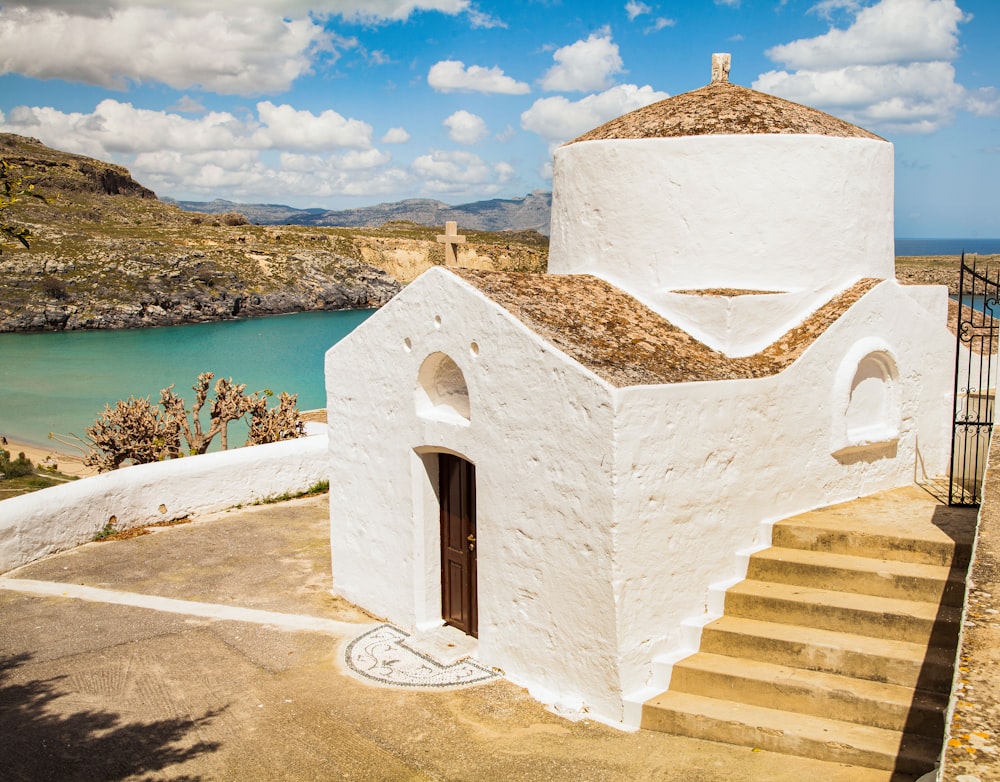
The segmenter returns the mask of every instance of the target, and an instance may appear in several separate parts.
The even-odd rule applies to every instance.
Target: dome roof
[[[786,134],[805,134],[885,140],[875,134],[821,111],[725,81],[714,81],[705,87],[674,96],[628,113],[586,133],[569,142],[600,140],[686,137],[704,135]]]

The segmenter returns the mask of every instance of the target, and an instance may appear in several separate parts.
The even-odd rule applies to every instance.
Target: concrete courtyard
[[[461,689],[405,689],[366,682],[344,665],[344,647],[380,621],[331,594],[327,498],[322,496],[219,513],[129,539],[91,543],[0,576],[0,766],[4,780],[472,780],[606,781],[667,780],[705,782],[746,780],[860,782],[888,779],[884,773],[644,731],[627,733],[588,720],[570,721],[546,709],[523,689],[503,679]]]

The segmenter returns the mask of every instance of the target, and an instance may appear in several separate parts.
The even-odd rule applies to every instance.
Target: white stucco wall
[[[553,198],[549,271],[553,273],[586,273],[600,276],[663,312],[663,294],[671,289],[734,288],[783,291],[838,289],[861,277],[894,277],[893,200],[893,151],[890,143],[871,139],[818,136],[753,134],[575,142],[556,149],[554,157]]]
[[[303,491],[328,477],[326,432],[321,435],[125,468],[0,501],[0,573],[47,555],[89,541],[114,517],[114,527],[123,530],[156,522],[216,511],[289,492]]]
[[[818,291],[803,291],[732,296],[664,293],[658,297],[659,310],[669,320],[705,344],[730,356],[748,356],[761,351],[831,298],[832,289]]]
[[[327,354],[331,472],[331,529],[335,590],[408,630],[440,624],[439,520],[426,453],[454,452],[473,462],[477,468],[480,632],[479,657],[545,701],[580,708],[609,723],[627,719],[626,700],[653,683],[654,658],[679,650],[689,638],[682,623],[705,614],[711,584],[742,576],[740,550],[769,543],[769,523],[795,513],[942,473],[948,458],[952,344],[945,325],[945,289],[907,288],[887,280],[865,296],[782,374],[757,380],[613,388],[545,343],[469,285],[444,270],[431,270]],[[423,378],[438,377],[439,386],[423,391],[420,370],[428,356],[451,357]],[[456,367],[468,389],[468,400],[447,411],[446,398],[458,386]]]
[[[864,495],[944,473],[948,461],[952,342],[945,326],[946,294],[943,288],[912,291],[890,280],[875,288],[819,338],[793,366],[777,375],[763,379],[621,389],[616,395],[616,573],[622,679],[626,691],[641,692],[651,681],[651,658],[680,650],[686,642],[681,622],[706,614],[709,585],[745,576],[738,550],[769,545],[769,523],[802,511]],[[858,365],[868,357],[890,358],[896,369],[886,388],[886,427],[844,427],[849,409],[862,423],[877,410],[866,373],[857,374]]]
[[[421,452],[454,452],[475,464],[477,478],[479,659],[529,688],[537,698],[572,708],[587,706],[604,715],[622,713],[621,684],[618,677],[610,544],[613,425],[610,390],[456,276],[438,269],[427,272],[326,355],[331,466],[331,535],[335,591],[409,630],[441,623],[439,527],[438,506]],[[421,417],[418,410],[428,410],[424,393],[417,393],[419,371],[427,356],[440,352],[449,355],[462,372],[469,390],[469,419]]]

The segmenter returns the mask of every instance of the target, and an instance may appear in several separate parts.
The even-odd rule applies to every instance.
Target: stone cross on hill
[[[731,66],[731,54],[727,53],[712,53],[712,83],[728,83]]]
[[[445,265],[457,265],[457,259],[456,244],[465,243],[467,237],[458,235],[457,230],[457,222],[453,221],[447,221],[445,225],[445,234],[437,236],[436,241],[445,245]]]

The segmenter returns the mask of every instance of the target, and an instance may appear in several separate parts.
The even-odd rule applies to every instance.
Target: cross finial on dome
[[[727,53],[713,53],[712,58],[712,83],[728,83],[731,64],[731,54]]]

